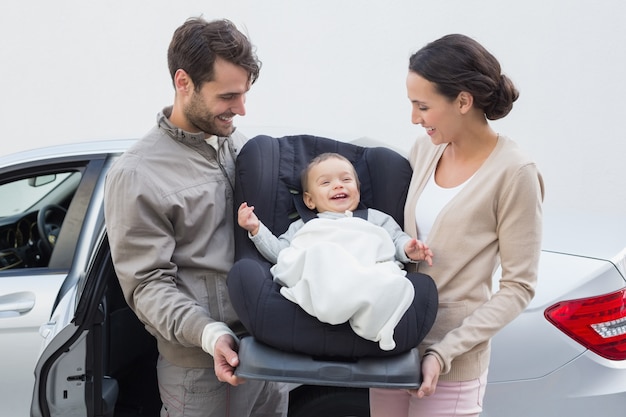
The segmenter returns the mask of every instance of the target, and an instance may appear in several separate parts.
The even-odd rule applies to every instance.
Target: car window
[[[0,217],[5,217],[18,214],[22,214],[32,207],[44,197],[61,184],[71,175],[70,171],[65,173],[40,175],[19,180],[0,185],[0,195],[2,198],[0,201]]]
[[[80,182],[82,175],[80,170],[69,170],[58,172],[39,172],[30,176],[23,177],[0,184],[0,271],[28,268],[46,267],[50,259],[63,226],[65,215]]]

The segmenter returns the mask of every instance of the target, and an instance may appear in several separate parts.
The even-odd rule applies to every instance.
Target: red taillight
[[[626,288],[616,292],[595,297],[560,302],[546,309],[544,315],[549,321],[569,336],[587,348],[601,356],[613,360],[626,360]]]

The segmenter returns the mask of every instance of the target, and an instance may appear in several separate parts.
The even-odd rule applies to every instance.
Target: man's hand
[[[237,352],[235,351],[236,343],[231,335],[222,335],[216,340],[214,351],[214,367],[216,376],[219,381],[235,386],[245,382],[245,380],[237,377],[234,373],[236,368],[239,364],[239,360]]]

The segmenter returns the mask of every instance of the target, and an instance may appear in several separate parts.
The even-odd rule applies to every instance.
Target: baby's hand
[[[414,238],[409,240],[405,246],[405,252],[409,258],[415,261],[426,261],[430,267],[432,264],[432,259],[434,255],[428,246],[424,243]]]
[[[254,213],[254,206],[248,206],[246,202],[243,202],[240,206],[238,210],[238,222],[239,226],[243,228],[249,232],[253,236],[257,234],[259,229],[259,221],[257,217]]]

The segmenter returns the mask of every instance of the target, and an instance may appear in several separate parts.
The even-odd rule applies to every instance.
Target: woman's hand
[[[423,358],[421,367],[422,371],[422,382],[420,386],[417,390],[411,390],[411,393],[419,398],[423,398],[425,396],[429,396],[435,393],[436,388],[441,370],[441,367],[437,358],[433,355],[427,355]]]

